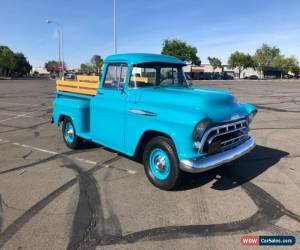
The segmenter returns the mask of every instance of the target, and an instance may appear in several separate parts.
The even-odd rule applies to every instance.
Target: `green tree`
[[[45,62],[45,67],[48,72],[50,72],[50,74],[53,78],[53,76],[58,76],[59,72],[58,65],[60,65],[60,62],[53,60],[48,61],[46,64]]]
[[[296,75],[299,75],[300,73],[300,68],[299,63],[297,66],[293,67],[292,72],[293,73]]]
[[[299,73],[299,63],[297,59],[295,57],[291,56],[292,57],[289,57],[285,60],[287,60],[287,67],[288,71],[289,71],[295,74]]]
[[[280,49],[275,46],[272,47],[266,44],[262,44],[262,46],[258,49],[257,49],[255,53],[254,58],[258,67],[259,68],[261,77],[262,77],[263,69],[265,67],[271,67],[273,63],[274,59],[280,55]]]
[[[184,61],[189,61],[193,64],[198,65],[202,64],[200,59],[197,55],[197,48],[187,44],[186,42],[176,39],[171,40],[167,39],[163,41],[163,46],[161,54],[167,55],[174,56]]]
[[[208,60],[210,64],[213,68],[213,72],[214,71],[218,68],[222,68],[222,63],[220,59],[215,57],[208,57]]]
[[[80,66],[80,69],[82,73],[86,73],[87,69],[88,65],[87,67],[87,64],[83,64],[83,62]]]
[[[280,70],[281,74],[281,78],[283,77],[284,71],[285,73],[287,69],[286,62],[286,61],[284,57],[280,55],[273,59],[272,64],[271,66],[279,70]]]
[[[32,67],[28,61],[27,60],[25,56],[21,53],[16,53],[14,54],[13,65],[13,69],[12,69],[15,75],[21,76],[28,75],[30,72],[32,68]]]
[[[2,74],[5,76],[11,76],[12,70],[14,66],[14,54],[13,52],[9,47],[5,46],[0,46],[0,67],[2,70]]]
[[[299,64],[296,58],[294,57],[289,57],[287,58],[281,55],[280,55],[276,57],[275,57],[273,61],[271,66],[281,71],[281,78],[283,78],[283,75],[286,74],[290,72],[295,73],[299,72]]]
[[[100,74],[103,63],[103,60],[100,55],[94,55],[91,59],[91,63],[95,70],[97,74]]]
[[[32,68],[30,64],[24,55],[25,54],[19,53],[14,53],[9,47],[5,46],[0,46],[0,74],[1,74],[5,76],[13,76],[11,75],[19,76],[28,75],[30,71]]]
[[[92,73],[96,73],[96,68],[91,64],[81,64],[80,67],[81,72],[85,74],[89,74],[88,75]]]
[[[255,67],[257,66],[255,61],[251,55],[249,54],[245,54],[237,51],[233,53],[232,53],[229,58],[228,63],[231,69],[232,68],[237,68],[239,73],[239,77],[240,79],[241,72],[245,69],[252,67],[256,68]]]

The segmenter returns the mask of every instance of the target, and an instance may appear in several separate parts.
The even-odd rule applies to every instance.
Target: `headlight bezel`
[[[195,127],[194,128],[192,136],[194,141],[200,141],[200,140],[202,137],[207,128],[211,123],[212,121],[210,119],[206,118],[197,123]]]

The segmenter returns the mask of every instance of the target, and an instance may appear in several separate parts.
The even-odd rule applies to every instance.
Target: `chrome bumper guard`
[[[180,168],[184,171],[193,173],[197,173],[206,171],[217,167],[224,164],[232,161],[238,158],[251,151],[256,145],[255,141],[251,138],[250,138],[243,143],[235,147],[225,151],[211,155],[200,157],[188,159],[181,160],[180,163]]]

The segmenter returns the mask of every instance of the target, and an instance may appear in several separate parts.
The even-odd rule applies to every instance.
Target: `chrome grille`
[[[208,149],[210,145],[214,144],[218,144],[219,150],[223,151],[238,145],[244,141],[249,137],[248,134],[248,125],[246,120],[239,120],[241,121],[237,121],[216,126],[209,129],[205,132],[200,142],[201,148],[200,146],[199,151],[208,152],[209,150]]]

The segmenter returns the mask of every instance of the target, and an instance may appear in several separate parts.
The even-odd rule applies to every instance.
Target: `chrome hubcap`
[[[154,161],[155,161],[155,165],[157,169],[161,172],[165,171],[165,167],[166,163],[164,157],[160,156],[157,156]]]
[[[74,129],[72,124],[69,122],[68,121],[65,125],[64,137],[66,141],[68,144],[72,144],[74,140],[76,133]]]
[[[74,130],[72,128],[69,128],[68,132],[67,130],[67,133],[69,136],[73,136],[74,134]]]
[[[164,150],[159,148],[156,148],[152,150],[149,157],[149,165],[152,175],[153,173],[154,178],[160,181],[163,181],[167,179],[170,174],[171,170],[171,166],[169,158],[167,154]]]

